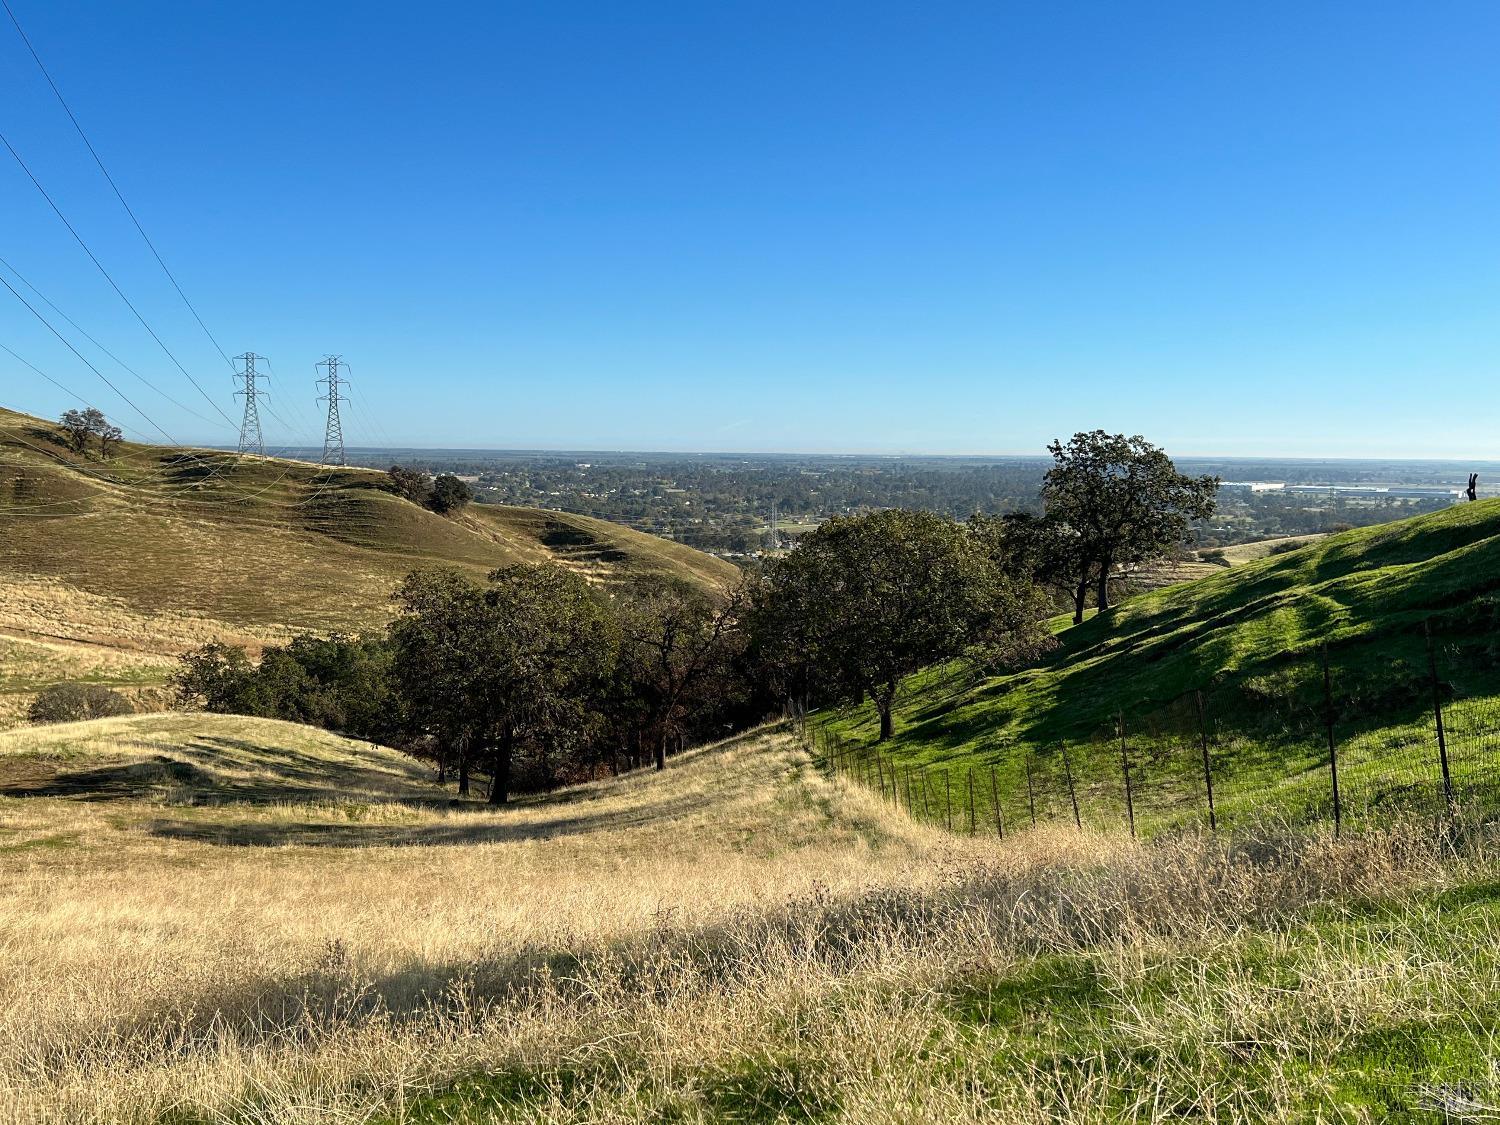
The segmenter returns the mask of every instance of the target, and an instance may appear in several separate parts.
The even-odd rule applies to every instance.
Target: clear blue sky
[[[359,407],[345,422],[350,440],[451,446],[1038,453],[1049,438],[1092,427],[1143,433],[1180,454],[1500,456],[1494,373],[1500,350],[1500,7],[1491,2],[1025,3],[219,3],[10,1],[151,236],[226,350],[270,355],[275,408],[300,435],[267,418],[270,441],[306,440],[315,424],[311,365],[328,350],[351,361]],[[0,14],[0,126],[188,369],[237,418],[227,370],[157,271],[10,27]],[[100,368],[177,439],[229,441],[233,435],[124,309],[3,149],[0,153],[0,253],[80,324],[214,427],[167,402],[101,358]],[[1,289],[0,340],[139,432],[148,428]],[[0,403],[52,415],[72,401],[0,353]]]

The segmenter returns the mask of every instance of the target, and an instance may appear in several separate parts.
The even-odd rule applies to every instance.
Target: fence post
[[[1342,807],[1338,776],[1337,748],[1335,734],[1335,721],[1331,683],[1331,676],[1326,643],[1321,648],[1326,733],[1329,752],[1330,773],[1335,833],[1336,838],[1341,837]]]
[[[1125,798],[1130,834],[1132,839],[1136,839],[1136,828],[1133,804],[1133,798],[1130,768],[1123,715],[1122,709],[1117,712],[1117,729],[1119,738]]]
[[[927,821],[931,820],[931,815],[928,796],[928,780],[925,768],[919,768],[920,786],[921,799],[923,819]]]
[[[968,801],[970,836],[976,835],[976,823],[974,789],[972,767],[967,770]]]
[[[995,767],[992,763],[990,769],[990,775],[992,799],[994,807],[997,835],[999,839],[1004,840],[1004,830],[1003,819],[998,792],[998,788]]]
[[[1451,819],[1456,814],[1456,802],[1451,777],[1444,722],[1434,648],[1429,620],[1423,620],[1429,669],[1429,676],[1432,694],[1444,797],[1448,814]]]
[[[1195,695],[1200,731],[1200,744],[1211,831],[1216,833],[1217,827],[1211,768],[1208,731],[1204,701],[1202,690],[1197,690]]]
[[[945,826],[947,831],[952,832],[951,786],[951,780],[949,771],[944,768],[943,773],[945,788]]]
[[[1037,820],[1032,765],[1032,751],[1028,748],[1024,759],[1029,810],[1031,825],[1034,829],[1037,824]]]
[[[904,777],[906,807],[909,815],[915,817],[915,808],[913,800],[911,782],[911,767],[907,766]]]
[[[1062,742],[1061,746],[1065,769],[1065,776],[1069,795],[1075,820],[1075,825],[1081,832],[1081,817],[1066,742]]]
[[[880,792],[880,797],[883,804],[886,800],[886,785],[885,770],[882,757],[877,750],[875,757],[875,764],[878,777]]]

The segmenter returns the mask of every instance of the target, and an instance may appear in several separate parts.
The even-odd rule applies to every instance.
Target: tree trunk
[[[656,770],[660,771],[665,769],[666,763],[667,741],[669,736],[666,730],[664,729],[655,751],[655,766]]]
[[[880,730],[878,741],[883,742],[891,738],[893,734],[893,717],[892,713],[895,693],[895,684],[887,685],[884,691],[872,691],[871,694],[878,711],[880,722]]]
[[[1073,594],[1075,608],[1073,623],[1077,625],[1083,622],[1089,582],[1089,577],[1086,570],[1078,582]]]
[[[1109,608],[1109,592],[1108,588],[1111,566],[1111,560],[1107,558],[1101,561],[1097,582],[1097,602],[1098,608],[1101,613]]]
[[[513,739],[508,732],[503,738],[492,760],[492,778],[489,796],[489,804],[494,805],[508,803]]]
[[[469,760],[467,752],[460,752],[458,759],[458,796],[467,797],[470,793]]]

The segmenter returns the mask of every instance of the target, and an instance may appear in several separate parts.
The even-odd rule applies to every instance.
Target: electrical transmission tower
[[[346,465],[344,441],[342,433],[340,414],[340,404],[349,400],[340,393],[340,386],[348,386],[348,379],[340,375],[340,367],[347,369],[347,365],[342,363],[340,355],[327,355],[324,360],[317,364],[317,368],[326,368],[327,376],[317,381],[318,386],[326,388],[326,394],[319,396],[317,402],[327,402],[327,419],[322,463]]]
[[[244,410],[238,444],[238,454],[251,452],[264,456],[265,450],[258,410],[258,396],[267,392],[259,390],[258,382],[269,377],[256,371],[256,360],[265,358],[248,351],[241,356],[235,357],[243,366],[243,370],[237,370],[233,378],[242,384],[242,389],[235,392],[236,396],[244,396]]]

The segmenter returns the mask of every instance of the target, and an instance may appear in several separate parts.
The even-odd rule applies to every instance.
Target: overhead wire
[[[151,336],[163,352],[218,414],[231,426],[236,425],[187,370],[118,284],[39,180],[6,135],[0,131],[0,141],[25,173],[37,190],[122,301]]]
[[[215,349],[232,371],[236,370],[235,364],[209,328],[173,273],[126,198],[22,26],[8,0],[0,0],[14,28],[111,190],[175,291]],[[193,377],[124,293],[8,140],[0,133],[0,138],[50,206],[116,292],[167,356],[224,421],[238,433],[239,427]],[[82,334],[147,384],[152,385],[86,334]],[[157,388],[152,387],[174,404],[205,421],[209,420],[185,407]],[[58,310],[76,328],[76,324]],[[221,466],[212,476],[224,470]]]
[[[0,0],[15,30],[115,196],[184,305],[231,370],[238,369],[200,315],[130,205],[18,19],[8,0]],[[107,282],[173,364],[224,421],[238,433],[239,428],[180,361],[115,280],[5,134],[0,131],[0,141]],[[210,421],[169,396],[99,343],[8,264],[4,263],[26,286],[102,352],[172,404],[204,421]],[[175,445],[179,443],[96,368],[1,276],[1,280],[59,339],[137,413]],[[260,496],[281,482],[293,470],[290,464],[275,481],[247,497]],[[294,429],[268,404],[267,413],[289,431]],[[309,503],[327,490],[327,485],[305,500]],[[223,471],[226,465],[211,470],[209,478]],[[16,356],[22,362],[42,374],[37,368]],[[61,384],[45,375],[48,380],[61,388]]]
[[[0,255],[0,264],[14,276],[34,295],[96,348],[123,369],[174,406],[200,420],[213,425],[217,423],[184,404],[163,390],[137,371],[83,328],[54,302],[43,293],[10,262]]]
[[[181,444],[116,386],[106,375],[85,356],[39,311],[1,274],[0,283],[8,290],[55,336],[107,386],[150,425],[167,438],[168,444],[175,445]]]
[[[214,347],[233,370],[234,364],[212,333],[184,291],[126,199],[22,26],[8,0],[0,0],[15,29],[77,133],[116,197],[176,292]]]
[[[152,428],[162,435],[170,446],[179,447],[184,446],[112,381],[33,305],[16,289],[4,275],[0,273],[0,283],[15,296],[17,300],[105,384],[112,391],[133,410]],[[17,359],[61,389],[62,384],[29,362],[16,356]],[[205,481],[224,472],[228,464],[211,467]],[[202,455],[185,448],[185,455],[202,462]],[[76,395],[88,406],[88,399]],[[15,355],[8,347],[10,354]]]

